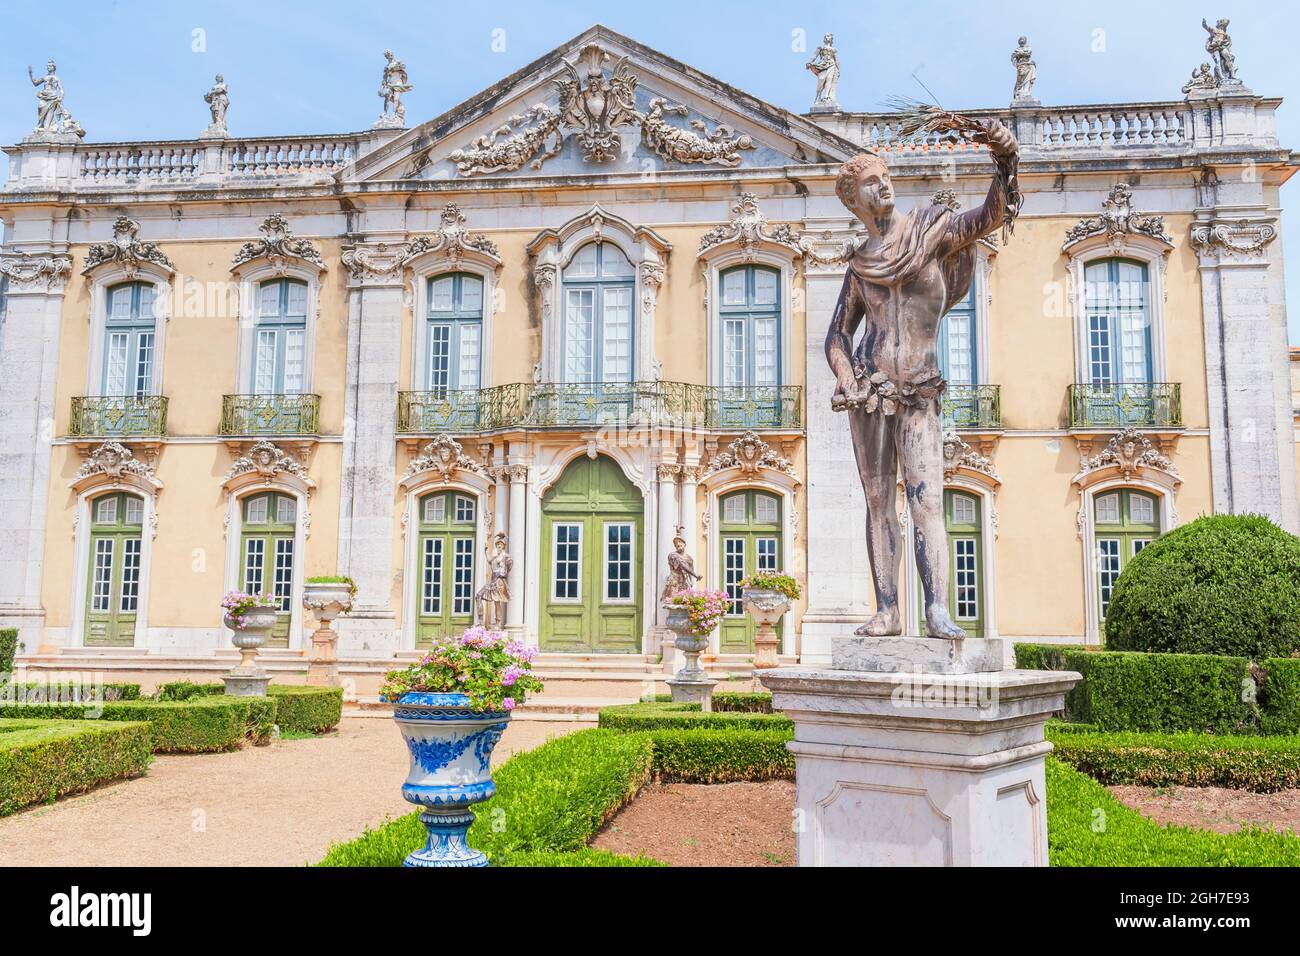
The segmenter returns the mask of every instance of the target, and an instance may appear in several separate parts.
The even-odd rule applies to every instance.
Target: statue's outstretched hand
[[[985,141],[992,153],[1003,156],[1014,156],[1019,154],[1019,144],[1009,129],[997,119],[991,119],[984,122],[984,126],[987,131]]]

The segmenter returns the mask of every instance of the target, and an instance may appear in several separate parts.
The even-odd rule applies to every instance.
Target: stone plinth
[[[694,678],[684,678],[679,674],[666,680],[670,690],[673,703],[700,703],[701,712],[712,712],[711,698],[714,687],[718,681],[706,677]]]
[[[271,678],[267,673],[259,668],[242,673],[237,669],[231,671],[222,677],[226,696],[267,696],[267,687]]]
[[[895,673],[940,674],[965,674],[995,672],[1003,669],[1003,640],[994,638],[970,638],[959,640],[936,638],[896,637],[840,637],[831,639],[832,670]]]
[[[773,695],[773,706],[795,720],[795,738],[788,746],[795,756],[799,816],[798,857],[799,866],[1047,866],[1044,760],[1052,745],[1044,739],[1044,722],[1063,707],[1064,695],[1081,677],[1076,673],[1015,670],[966,674],[885,673],[778,667],[757,675]]]

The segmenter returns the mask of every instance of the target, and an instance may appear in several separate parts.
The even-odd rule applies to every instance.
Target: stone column
[[[350,277],[346,408],[338,551],[340,571],[352,577],[358,588],[352,615],[339,621],[339,649],[352,655],[389,657],[397,650],[396,617],[393,601],[394,575],[394,505],[396,494],[396,416],[402,317],[402,290],[400,270],[378,275],[357,269]]]
[[[509,481],[509,499],[508,550],[513,562],[508,581],[510,596],[506,617],[507,632],[515,639],[523,638],[525,615],[525,578],[527,529],[528,465],[514,462],[506,470]]]
[[[656,600],[656,624],[663,626],[665,613],[657,598],[662,595],[668,579],[668,556],[673,552],[673,540],[677,521],[676,480],[681,468],[674,462],[658,464],[656,471],[658,490],[657,518],[659,533],[655,560]]]
[[[829,408],[835,382],[824,353],[824,336],[843,284],[844,266],[806,262],[806,382],[805,389],[807,474],[806,495],[807,585],[808,605],[802,619],[801,663],[823,663],[829,660],[831,637],[851,634],[871,614],[869,566],[866,550],[866,509],[846,416]],[[832,256],[852,234],[842,223],[830,235],[814,245]],[[810,225],[809,235],[820,234]]]
[[[51,462],[51,441],[55,432],[55,386],[64,292],[72,264],[64,244],[39,249],[10,247],[0,254],[0,280],[7,280],[6,309],[0,341],[0,368],[4,369],[0,400],[0,556],[0,627],[16,627],[26,652],[36,652],[43,641],[45,617],[41,596],[43,562]]]
[[[1064,695],[1081,677],[1074,672],[1001,670],[1001,653],[985,646],[998,640],[882,639],[835,638],[832,669],[782,668],[759,672],[759,679],[773,692],[773,705],[795,720],[795,738],[788,746],[795,756],[799,866],[1048,866],[1044,759],[1053,747],[1044,737],[1045,721],[1064,706]]]

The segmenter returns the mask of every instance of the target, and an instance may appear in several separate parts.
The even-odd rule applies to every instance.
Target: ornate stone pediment
[[[264,259],[268,261],[277,272],[282,273],[290,260],[305,263],[322,272],[326,267],[320,252],[310,240],[295,237],[284,216],[277,213],[268,217],[258,229],[264,234],[261,239],[245,243],[233,259],[231,268],[232,272],[254,261]]]
[[[964,471],[977,473],[987,482],[995,485],[1000,484],[1000,478],[990,458],[978,452],[967,444],[956,432],[950,431],[945,434],[943,441],[943,466],[945,479],[950,479],[955,475]]]
[[[0,256],[0,276],[9,279],[9,292],[61,292],[71,272],[72,259],[67,255],[47,254],[34,255],[20,251],[15,254]]]
[[[421,255],[432,252],[441,253],[454,263],[461,261],[468,254],[477,254],[491,260],[497,267],[501,265],[500,253],[495,243],[485,235],[469,232],[466,218],[457,205],[449,201],[440,215],[440,225],[438,231],[432,235],[416,237],[407,244],[403,256],[403,262],[407,262]]]
[[[1146,469],[1154,469],[1164,473],[1176,482],[1182,481],[1179,472],[1168,456],[1161,451],[1138,429],[1130,427],[1112,437],[1100,453],[1094,456],[1081,455],[1080,470],[1073,480],[1077,484],[1086,484],[1089,477],[1098,472],[1115,468],[1121,477],[1128,478],[1140,476]]]
[[[1067,252],[1074,246],[1089,239],[1103,237],[1116,247],[1122,247],[1125,238],[1131,236],[1142,236],[1156,241],[1171,249],[1173,245],[1173,238],[1165,232],[1163,216],[1145,216],[1132,207],[1132,191],[1129,185],[1120,182],[1111,188],[1108,198],[1103,203],[1103,210],[1100,216],[1085,218],[1068,230],[1062,249]]]
[[[126,476],[134,476],[155,487],[162,487],[156,477],[152,465],[136,458],[131,450],[117,441],[107,441],[92,449],[76,474],[74,484],[88,478],[102,475],[117,481]]]
[[[266,479],[273,479],[282,473],[290,475],[300,480],[309,487],[314,487],[314,483],[308,474],[306,469],[298,459],[269,440],[261,440],[256,443],[245,453],[235,459],[225,477],[227,482],[239,476],[254,473]]]
[[[736,467],[745,477],[757,477],[765,469],[776,471],[786,475],[798,484],[799,480],[790,460],[777,452],[754,431],[748,431],[727,446],[726,450],[713,456],[701,469],[699,480],[704,481],[716,473]]]
[[[798,256],[804,253],[799,237],[788,224],[771,225],[760,209],[756,195],[750,192],[743,192],[731,205],[732,216],[729,222],[714,226],[701,237],[698,250],[701,256],[721,246],[736,245],[750,258],[754,252],[765,246],[783,247]]]
[[[170,274],[175,271],[172,263],[155,243],[138,240],[139,223],[125,216],[119,216],[113,223],[113,241],[109,243],[99,243],[89,246],[82,275],[88,274],[98,267],[109,264],[121,265],[130,277],[136,275],[141,265],[147,263],[155,265]]]
[[[464,454],[463,446],[449,435],[445,434],[436,437],[424,445],[420,455],[412,459],[403,478],[404,481],[414,476],[432,472],[438,481],[446,482],[455,477],[458,472],[465,471],[484,478],[492,478],[488,469],[478,462]]]

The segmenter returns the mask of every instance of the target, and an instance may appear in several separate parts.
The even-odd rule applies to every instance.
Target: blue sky
[[[1300,92],[1294,58],[1300,15],[1290,4],[1220,0],[1200,10],[1183,3],[1098,0],[1072,6],[1048,2],[843,2],[837,0],[620,3],[570,2],[415,3],[386,0],[368,7],[352,2],[82,2],[47,0],[39,4],[7,3],[0,38],[0,141],[15,143],[33,127],[35,99],[25,71],[55,57],[67,91],[66,105],[87,130],[87,141],[188,137],[198,134],[209,118],[201,98],[216,72],[223,72],[231,90],[230,124],[233,135],[339,132],[367,128],[379,111],[377,92],[383,49],[391,46],[408,65],[415,88],[407,97],[409,123],[439,114],[598,21],[781,107],[802,111],[811,103],[814,79],[802,68],[811,53],[792,51],[793,31],[804,30],[811,49],[825,31],[835,32],[844,72],[838,99],[847,110],[876,110],[889,94],[922,95],[913,73],[949,108],[997,107],[1009,102],[1013,74],[1008,57],[1019,33],[1028,34],[1038,67],[1036,92],[1046,105],[1174,99],[1193,68],[1205,58],[1200,18],[1229,17],[1241,76],[1257,93],[1294,98],[1280,109],[1279,134],[1283,144],[1300,149]],[[1290,240],[1287,250],[1291,342],[1300,344],[1300,240]],[[1283,239],[1300,229],[1300,213],[1286,212]],[[1284,205],[1293,205],[1299,178],[1282,192]]]

